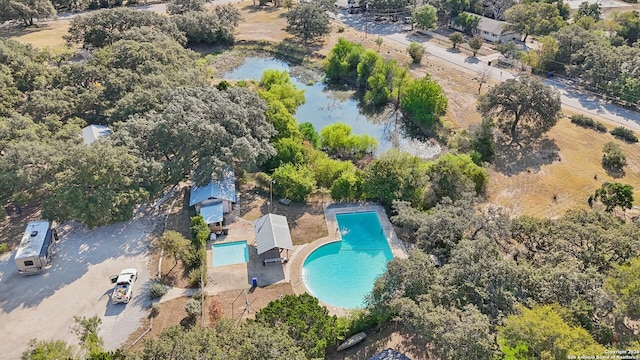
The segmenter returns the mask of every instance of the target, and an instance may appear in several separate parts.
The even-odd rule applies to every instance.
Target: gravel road
[[[148,288],[150,282],[148,245],[149,235],[153,230],[155,218],[140,211],[133,221],[89,230],[78,224],[67,224],[58,227],[60,239],[50,268],[38,275],[22,276],[16,270],[13,257],[15,251],[0,257],[0,332],[2,336],[0,343],[1,359],[18,359],[32,337],[42,340],[64,340],[71,344],[77,344],[77,338],[70,330],[74,323],[74,316],[99,316],[102,320],[99,334],[103,337],[106,350],[116,350],[139,326],[149,307]],[[134,287],[133,300],[128,304],[113,304],[108,300],[113,288],[108,276],[118,274],[123,268],[138,268],[139,277]]]

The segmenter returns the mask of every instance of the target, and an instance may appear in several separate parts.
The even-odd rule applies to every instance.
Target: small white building
[[[256,237],[256,244],[258,256],[264,254],[263,263],[265,265],[271,263],[282,263],[288,261],[288,251],[294,249],[290,232],[286,216],[269,213],[254,221],[253,225]],[[281,252],[286,249],[286,255]]]
[[[82,135],[85,145],[90,145],[91,144],[100,138],[109,136],[113,132],[109,127],[102,125],[94,125],[92,124],[82,129]]]
[[[499,42],[518,41],[522,39],[522,34],[506,29],[509,24],[508,22],[493,19],[476,14],[464,12],[468,15],[479,17],[480,19],[478,26],[473,32],[474,34],[478,34],[487,41],[492,42]],[[464,31],[464,27],[455,23],[456,18],[453,18],[450,23],[450,27],[459,31]]]
[[[228,213],[232,210],[232,205],[237,202],[237,197],[235,187],[235,177],[232,169],[230,167],[224,171],[223,176],[221,180],[213,180],[206,185],[199,187],[195,185],[191,186],[189,206],[195,206],[197,214],[202,215],[205,221],[210,227],[213,233],[214,227],[217,231],[222,224],[224,214]]]

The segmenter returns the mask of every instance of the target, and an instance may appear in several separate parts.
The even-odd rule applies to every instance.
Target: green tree
[[[477,308],[471,305],[464,306],[462,309],[439,306],[433,307],[426,303],[417,304],[407,299],[396,300],[396,305],[400,310],[399,318],[406,327],[414,329],[423,337],[433,345],[433,354],[442,359],[491,359],[493,354],[492,350],[493,337],[490,331],[490,324],[487,316],[480,313]]]
[[[437,23],[437,19],[436,8],[430,5],[426,4],[416,8],[412,14],[412,18],[418,28],[427,30],[436,27]]]
[[[283,138],[302,139],[303,137],[295,117],[289,112],[284,104],[274,96],[265,95],[264,91],[260,91],[259,94],[267,103],[268,107],[265,113],[265,117],[268,122],[272,124],[277,133],[272,139],[274,142]]]
[[[637,41],[640,36],[640,13],[636,10],[631,11],[621,12],[614,13],[612,17],[615,22],[619,24],[619,27],[617,31],[617,35],[621,36],[626,41],[629,46],[633,46]]]
[[[430,165],[427,174],[430,178],[430,193],[433,203],[439,202],[442,198],[447,197],[455,201],[461,198],[463,194],[469,191],[474,191],[478,194],[482,194],[485,190],[488,180],[488,176],[485,170],[474,163],[470,155],[464,154],[457,155],[451,154],[446,154],[438,158],[436,162]]]
[[[337,179],[336,179],[331,186],[331,197],[336,200],[341,200],[354,201],[362,198],[362,190],[363,184],[362,173],[359,169],[354,169],[343,171]]]
[[[302,38],[304,42],[311,40],[315,40],[330,33],[330,22],[325,10],[317,4],[312,2],[306,2],[298,5],[286,13],[288,26],[287,27],[287,31]]]
[[[558,43],[554,37],[548,35],[538,39],[539,45],[538,49],[526,52],[521,57],[521,61],[529,65],[535,72],[548,71],[552,71],[558,68],[558,64],[553,60],[556,58],[558,50]]]
[[[173,15],[182,14],[192,11],[205,12],[205,0],[174,0],[167,3],[166,10],[169,15]]]
[[[202,358],[213,359],[221,358],[230,359],[266,359],[279,358],[297,360],[305,359],[304,353],[294,342],[281,327],[266,326],[252,321],[244,322],[238,327],[232,320],[222,319],[215,323],[215,329],[195,327],[186,330],[180,326],[174,326],[164,330],[160,335],[146,340],[140,357],[145,360],[164,359],[198,359]]]
[[[174,258],[174,266],[177,266],[178,260],[184,253],[188,248],[191,242],[178,232],[173,230],[165,231],[159,239],[159,244],[161,249],[167,254]]]
[[[480,17],[476,15],[469,13],[459,13],[455,20],[455,24],[462,27],[464,32],[468,33],[472,33],[478,28],[480,21]]]
[[[297,296],[287,294],[280,300],[270,302],[267,306],[256,313],[256,322],[275,327],[283,324],[288,330],[289,336],[294,339],[296,345],[305,350],[309,358],[320,358],[325,356],[326,349],[330,346],[336,345],[339,339],[346,334],[347,329],[346,322],[342,322],[335,316],[330,316],[328,311],[325,307],[320,305],[317,299],[305,293]]]
[[[517,139],[517,131],[519,127],[530,137],[547,131],[558,122],[561,112],[561,103],[558,91],[546,85],[537,78],[526,76],[518,79],[509,79],[502,83],[493,87],[484,95],[480,97],[478,108],[481,114],[486,117],[495,117],[500,130],[511,135],[512,139]]]
[[[308,122],[304,122],[299,125],[299,129],[302,134],[304,140],[308,141],[314,148],[318,147],[320,144],[320,138],[312,123]]]
[[[469,38],[468,43],[469,47],[473,50],[473,56],[475,57],[477,53],[481,48],[484,43],[484,42],[483,38],[479,35],[475,35],[470,39]]]
[[[163,33],[182,44],[186,43],[186,37],[171,20],[167,17],[151,11],[129,9],[127,8],[119,8],[115,9],[105,9],[94,11],[84,16],[77,16],[72,19],[68,32],[63,38],[69,43],[83,44],[85,46],[102,47],[106,45],[111,44],[120,39],[128,31],[136,28],[149,27],[157,30]]]
[[[308,162],[308,157],[307,153],[310,152],[300,140],[292,138],[280,138],[273,145],[276,151],[276,155],[267,161],[266,166],[269,169],[274,169],[284,164],[300,165]]]
[[[304,89],[299,89],[293,84],[287,71],[269,70],[265,70],[262,75],[260,85],[265,91],[260,93],[262,98],[268,100],[272,98],[276,99],[284,105],[289,113],[294,114],[299,106],[305,103]]]
[[[535,2],[533,3],[523,3],[517,4],[510,8],[505,13],[505,20],[510,22],[509,29],[518,33],[524,34],[522,41],[525,41],[529,35],[538,35],[540,36],[547,35],[561,28],[565,23],[556,5],[555,4]]]
[[[150,113],[132,118],[120,127],[114,135],[114,140],[136,150],[144,157],[164,166],[167,182],[177,182],[189,174],[198,186],[210,183],[213,174],[220,177],[229,165],[235,168],[249,168],[262,164],[276,153],[269,141],[275,133],[273,126],[266,121],[265,116],[266,105],[252,90],[240,87],[232,87],[224,91],[220,91],[213,87],[181,88],[172,92],[164,111],[160,113]]]
[[[316,182],[310,169],[305,166],[297,166],[287,163],[275,169],[272,178],[275,182],[273,186],[273,192],[293,201],[304,202],[309,194],[316,188]]]
[[[453,48],[456,49],[457,45],[464,42],[464,38],[462,33],[458,32],[452,32],[454,33],[450,34],[448,38],[451,43]]]
[[[381,155],[365,169],[363,179],[363,193],[367,198],[381,202],[383,205],[390,206],[394,200],[403,200],[418,204],[422,202],[426,185],[430,179],[426,176],[427,166],[420,158],[406,153],[395,150],[389,150]]]
[[[49,191],[43,202],[42,209],[43,214],[46,218],[62,222],[74,219],[88,226],[93,227],[129,220],[133,214],[133,207],[138,203],[149,198],[149,192],[143,185],[140,179],[145,173],[139,160],[126,149],[122,147],[113,147],[107,144],[95,144],[91,146],[73,146],[67,148],[65,158],[56,163],[56,171],[55,178],[49,186]]]
[[[620,265],[616,265],[609,274],[605,281],[605,288],[607,292],[613,296],[616,300],[615,306],[619,315],[628,317],[635,320],[640,319],[640,256],[632,259],[627,263]]]
[[[351,82],[355,82],[358,77],[358,67],[361,60],[361,57],[365,50],[362,45],[349,42],[343,38],[340,38],[335,46],[332,48],[324,62],[324,69],[328,82],[348,84]]]
[[[90,318],[74,316],[75,325],[72,330],[78,337],[81,347],[86,350],[89,357],[103,353],[104,340],[98,335],[98,329],[102,322],[100,318],[96,316]]]
[[[448,101],[441,86],[435,81],[431,79],[429,75],[419,79],[415,79],[409,80],[405,90],[405,94],[401,99],[400,103],[403,114],[418,124],[429,127],[433,126],[438,120],[440,116],[444,115],[448,106]]]
[[[241,16],[239,12],[235,7],[231,6],[232,10],[227,13],[225,18],[221,18],[215,10],[211,13],[202,11],[192,11],[172,16],[171,18],[181,32],[184,33],[189,44],[214,44],[218,43],[225,44],[232,44],[234,40],[234,31],[240,20]]]
[[[354,166],[351,162],[338,160],[329,158],[326,154],[320,152],[309,166],[313,173],[318,186],[328,189],[331,189],[333,183],[344,171],[353,171]]]
[[[368,135],[355,135],[351,133],[351,127],[341,122],[337,122],[329,125],[322,129],[320,136],[320,142],[322,146],[327,148],[330,153],[337,154],[341,156],[359,156],[368,153],[374,152],[378,144],[377,140]]]
[[[574,20],[577,21],[583,17],[590,17],[596,21],[596,22],[600,20],[601,12],[601,7],[599,3],[591,3],[587,1],[583,1],[579,6],[579,7],[574,15]]]
[[[603,148],[603,152],[602,163],[603,167],[619,172],[627,165],[627,161],[626,156],[622,150],[619,145],[613,142],[607,142]]]
[[[47,341],[31,339],[28,344],[28,348],[22,353],[21,358],[23,360],[39,360],[62,359],[75,359],[77,358],[72,347],[64,341],[60,340]]]
[[[423,56],[426,52],[426,50],[424,46],[416,42],[411,42],[407,49],[407,51],[411,58],[413,63],[416,64],[420,64],[421,61]]]
[[[0,21],[13,20],[19,20],[23,22],[25,26],[32,26],[36,20],[46,19],[55,17],[56,12],[50,0],[4,0],[0,2]]]
[[[378,39],[377,37],[375,42],[377,46],[378,44],[378,52],[380,52],[381,45],[382,45],[384,40],[383,39],[382,37],[378,37]]]
[[[623,211],[626,209],[631,209],[633,204],[633,186],[627,184],[604,182],[599,189],[596,190],[593,196],[593,200],[599,200],[606,206],[605,211],[611,213],[616,207],[620,207]]]
[[[569,356],[575,356],[587,354],[594,355],[604,355],[605,348],[595,342],[586,330],[578,326],[573,326],[565,321],[559,312],[550,305],[538,306],[531,309],[520,307],[520,314],[506,317],[502,326],[498,327],[498,337],[501,347],[515,348],[522,343],[526,346],[526,354],[525,359],[565,359]],[[525,348],[520,350],[525,352]]]

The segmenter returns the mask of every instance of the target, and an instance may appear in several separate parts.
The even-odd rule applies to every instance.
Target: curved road
[[[337,16],[341,22],[359,31],[365,32],[374,36],[379,36],[390,42],[395,42],[406,46],[415,41],[426,46],[429,56],[437,57],[449,63],[474,72],[479,73],[486,70],[491,78],[502,81],[518,76],[502,69],[488,66],[487,60],[495,59],[495,56],[475,58],[459,52],[452,52],[450,48],[446,48],[432,41],[427,48],[426,43],[428,42],[427,37],[403,31],[403,25],[399,23],[389,23],[369,21],[365,24],[363,16],[358,14],[349,14],[343,12]],[[636,112],[602,100],[595,95],[578,90],[570,85],[551,79],[545,79],[545,83],[554,87],[560,92],[563,106],[572,108],[583,113],[599,116],[640,132],[640,114]],[[440,36],[433,33],[428,33],[434,37]]]

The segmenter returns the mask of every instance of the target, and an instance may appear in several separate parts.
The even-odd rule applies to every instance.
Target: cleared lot
[[[138,214],[136,220],[95,229],[87,229],[78,225],[58,226],[60,239],[50,268],[38,275],[22,276],[17,272],[13,258],[15,251],[0,258],[0,333],[2,337],[0,352],[2,359],[18,359],[31,338],[44,340],[64,340],[72,344],[77,344],[77,338],[69,331],[74,324],[74,316],[99,317],[103,320],[100,330],[107,350],[115,349],[125,341],[129,335],[139,327],[149,305],[147,290],[150,282],[148,245],[149,235],[154,229],[154,217]],[[127,304],[112,304],[109,299],[113,286],[108,276],[118,274],[123,268],[137,268],[140,273],[133,290],[133,300]]]

